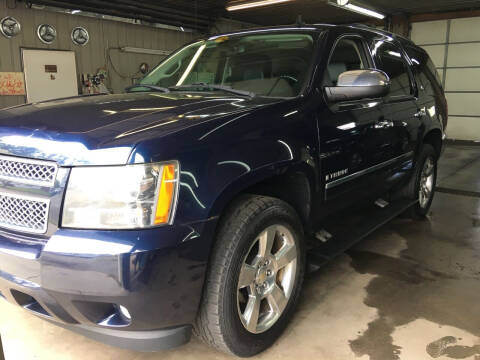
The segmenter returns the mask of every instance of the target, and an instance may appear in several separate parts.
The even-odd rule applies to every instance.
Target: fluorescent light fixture
[[[81,13],[81,10],[73,10],[72,9],[71,14],[76,14]]]
[[[143,48],[129,47],[122,47],[120,50],[124,52],[135,53],[145,54],[158,55],[169,55],[170,53],[170,51],[160,50]]]
[[[345,8],[358,13],[373,17],[381,20],[385,18],[385,15],[382,14],[372,10],[368,9],[349,3],[345,5]]]
[[[257,7],[264,6],[266,6],[274,4],[287,2],[293,0],[257,0],[259,1],[255,1],[233,5],[227,5],[226,9],[228,10],[226,11],[233,11],[240,10]]]
[[[385,18],[385,15],[373,10],[369,9],[353,4],[348,0],[337,0],[335,1],[329,1],[328,4],[354,12],[364,15],[376,18],[382,20]]]

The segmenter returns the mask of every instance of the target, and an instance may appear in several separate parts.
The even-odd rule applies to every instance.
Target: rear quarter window
[[[436,88],[442,89],[442,81],[440,76],[433,62],[425,51],[411,46],[405,46],[407,53],[410,58],[413,65],[416,69],[421,83],[426,89],[431,88],[435,89]]]
[[[440,76],[432,60],[427,55],[427,59],[428,59],[426,63],[428,70],[431,74],[436,80],[439,87],[442,87],[442,81]]]

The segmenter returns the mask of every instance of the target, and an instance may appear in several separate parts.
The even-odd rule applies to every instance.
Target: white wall
[[[451,139],[480,141],[480,17],[466,18],[416,23],[412,24],[411,38],[416,43],[424,48],[429,54],[438,69],[443,81],[449,107],[449,122],[446,135]]]

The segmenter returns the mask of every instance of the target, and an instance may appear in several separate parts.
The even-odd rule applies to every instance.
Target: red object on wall
[[[14,96],[25,95],[25,83],[24,76],[23,72],[0,72],[0,96]]]

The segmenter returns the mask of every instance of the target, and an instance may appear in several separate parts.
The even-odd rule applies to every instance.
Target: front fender
[[[310,169],[312,173],[316,170],[315,154],[318,150],[318,135],[315,117],[302,112],[300,99],[281,102],[268,106],[214,121],[204,125],[190,128],[176,134],[148,142],[137,147],[137,152],[142,154],[142,158],[157,161],[178,160],[181,166],[180,187],[175,223],[186,224],[200,221],[219,216],[226,205],[242,191],[253,185],[297,167]]]

